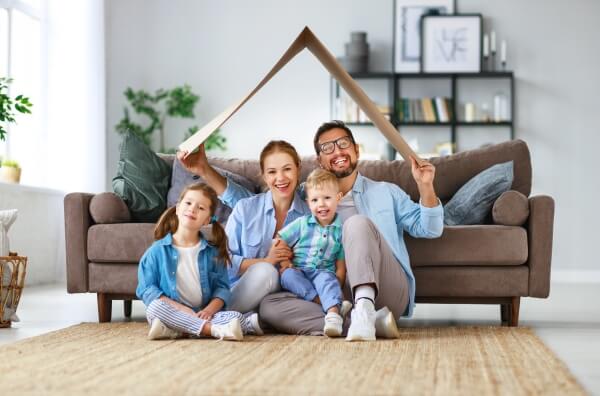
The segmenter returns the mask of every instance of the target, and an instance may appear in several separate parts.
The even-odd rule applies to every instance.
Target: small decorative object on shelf
[[[464,121],[467,122],[474,122],[475,120],[475,104],[470,102],[469,102],[465,104],[465,110]]]
[[[500,57],[501,61],[502,71],[505,71],[506,69],[506,65],[507,49],[507,45],[506,40],[502,40],[501,45]]]
[[[494,97],[494,107],[493,116],[494,114],[493,121],[496,122],[501,122],[509,120],[508,109],[508,100],[506,95],[502,92],[498,92]]]
[[[490,50],[491,58],[490,56],[491,61],[489,69],[491,71],[495,71],[496,47],[496,36],[495,31],[491,31],[490,38]]]
[[[368,68],[369,52],[369,45],[366,40],[367,34],[366,32],[359,31],[355,32],[351,32],[351,42],[345,44],[345,57],[341,59],[344,68],[350,73],[360,73],[367,72]]]
[[[18,211],[14,209],[0,211],[0,328],[5,327],[10,327],[12,321],[19,321],[16,311],[23,288],[26,270],[27,259],[9,251],[9,247],[8,230],[16,219]]]
[[[485,70],[489,70],[489,38],[487,34],[484,34],[483,39],[483,67]]]

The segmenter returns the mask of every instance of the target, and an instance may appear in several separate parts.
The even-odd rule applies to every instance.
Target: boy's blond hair
[[[326,185],[335,186],[336,190],[339,191],[339,187],[337,177],[332,173],[326,170],[319,168],[317,168],[309,174],[305,183],[305,187],[306,191],[317,188],[321,188]]]

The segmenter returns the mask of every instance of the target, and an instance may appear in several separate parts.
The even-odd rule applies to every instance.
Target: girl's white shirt
[[[178,258],[176,278],[177,291],[182,303],[192,307],[197,307],[201,305],[202,301],[202,292],[200,282],[200,278],[198,262],[198,256],[200,248],[200,242],[192,247],[181,247],[173,245],[178,252]]]

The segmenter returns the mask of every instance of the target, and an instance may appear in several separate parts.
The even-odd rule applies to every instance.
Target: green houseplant
[[[15,123],[15,111],[20,113],[27,114],[31,113],[30,109],[33,105],[29,102],[29,98],[19,95],[13,98],[9,95],[8,88],[13,80],[10,78],[0,77],[0,140],[4,140],[7,133],[6,126],[10,123]]]
[[[150,121],[144,125],[132,119],[128,107],[124,107],[124,113],[123,117],[116,126],[116,131],[121,134],[129,130],[141,138],[148,146],[152,145],[152,135],[157,130],[159,134],[159,152],[166,153],[173,153],[176,149],[165,147],[165,124],[168,117],[176,117],[190,119],[194,119],[194,109],[200,97],[192,92],[190,86],[186,84],[169,90],[159,89],[152,94],[144,90],[134,90],[128,86],[124,93],[129,105],[138,116],[146,116]],[[217,148],[223,150],[225,149],[226,138],[216,131],[204,142],[207,150]],[[182,140],[185,140],[200,128],[196,125],[189,127]]]

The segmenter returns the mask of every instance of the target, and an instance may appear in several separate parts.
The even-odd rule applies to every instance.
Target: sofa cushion
[[[166,208],[166,198],[169,186],[171,171],[169,165],[157,155],[133,133],[129,131],[123,135],[123,140],[120,147],[120,159],[118,165],[117,174],[112,181],[113,190],[127,205],[134,220],[142,222],[155,222]]]
[[[516,227],[493,225],[477,225],[473,226],[446,226],[440,238],[432,239],[413,238],[405,234],[405,241],[407,246],[412,267],[429,266],[508,266],[524,264],[528,258],[528,242],[527,229],[520,227]]]
[[[526,222],[529,216],[529,201],[527,197],[518,191],[511,190],[503,193],[494,203],[492,210],[492,215],[494,224],[514,226],[521,226]]]
[[[116,194],[109,192],[106,192],[97,194],[91,199],[89,207],[90,214],[95,223],[100,224],[123,223],[131,221],[131,216],[128,208],[124,201]]]
[[[481,172],[471,179],[463,186],[459,189],[449,202],[444,207],[444,223],[448,225],[459,225],[482,224],[490,211],[494,202],[501,194],[509,189],[512,184],[513,178],[513,161],[503,163],[494,165]]]
[[[153,233],[155,224],[149,223],[123,223],[119,224],[97,224],[90,227],[88,231],[88,260],[96,262],[110,262],[137,263],[140,259],[148,247],[154,242]]]
[[[177,202],[181,192],[185,186],[193,183],[204,182],[204,181],[201,177],[190,172],[184,168],[179,160],[175,159],[173,165],[171,180],[171,186],[168,192],[167,199],[167,206],[169,207],[174,206]],[[257,186],[247,178],[215,166],[214,167],[216,171],[253,192],[257,192]],[[215,214],[221,223],[225,223],[232,209],[225,205],[220,203]]]

